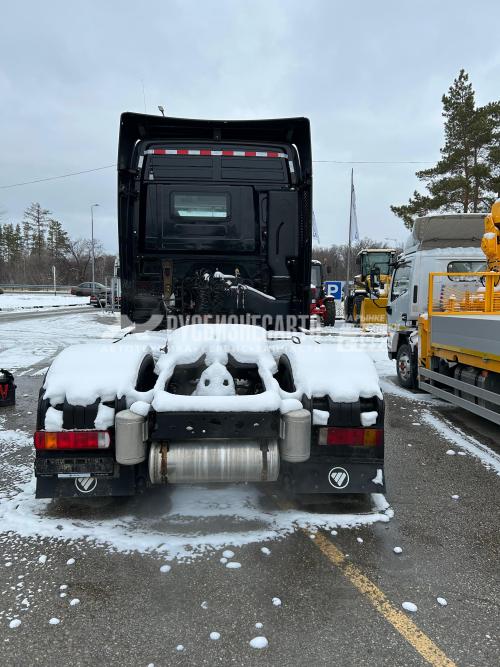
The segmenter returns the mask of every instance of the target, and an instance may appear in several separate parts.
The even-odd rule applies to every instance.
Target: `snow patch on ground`
[[[438,434],[449,442],[465,451],[482,462],[485,467],[493,471],[500,477],[500,455],[474,438],[465,434],[456,426],[452,426],[444,419],[435,416],[425,410],[422,415],[423,421],[433,428]]]
[[[111,551],[128,552],[154,552],[166,556],[169,561],[175,559],[189,561],[200,555],[220,550],[228,546],[237,547],[281,539],[301,528],[308,530],[346,528],[370,525],[376,522],[388,522],[394,513],[382,494],[372,494],[372,511],[364,513],[312,513],[299,509],[269,508],[268,496],[252,485],[238,485],[223,487],[184,486],[165,490],[161,501],[157,496],[152,510],[150,496],[140,496],[130,502],[124,514],[117,512],[105,518],[94,517],[86,519],[79,513],[72,517],[70,510],[64,517],[53,510],[51,500],[34,499],[35,483],[30,467],[25,467],[23,474],[24,478],[10,494],[0,494],[0,532],[12,531],[23,537],[38,537],[56,540],[84,540],[108,547]]]
[[[89,296],[84,297],[80,297],[68,294],[30,293],[13,293],[11,294],[5,293],[0,295],[0,310],[5,311],[33,310],[61,307],[89,306],[90,302]]]

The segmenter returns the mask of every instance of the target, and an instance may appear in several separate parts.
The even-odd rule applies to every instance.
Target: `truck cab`
[[[395,360],[398,379],[402,387],[415,388],[417,381],[418,343],[418,317],[427,310],[428,290],[428,281],[430,272],[472,272],[485,270],[485,259],[480,247],[484,224],[484,215],[479,213],[471,214],[441,214],[416,218],[412,232],[405,245],[403,253],[399,256],[390,283],[387,310],[388,337],[387,341],[389,358]]]
[[[123,113],[121,119],[118,159],[118,209],[120,260],[122,283],[122,315],[133,323],[147,322],[153,317],[158,319],[160,327],[165,326],[167,316],[211,316],[251,314],[271,317],[308,314],[310,295],[311,229],[311,154],[309,121],[304,118],[246,121],[191,120]]]

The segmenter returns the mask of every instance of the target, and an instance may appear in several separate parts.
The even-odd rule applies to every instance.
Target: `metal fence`
[[[5,292],[32,292],[53,293],[55,292],[63,294],[70,293],[72,285],[58,285],[54,288],[54,284],[44,285],[14,284],[8,283],[6,284],[0,284],[0,288]]]

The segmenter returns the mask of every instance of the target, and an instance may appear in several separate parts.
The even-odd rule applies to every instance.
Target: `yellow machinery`
[[[500,425],[500,200],[496,201],[485,221],[485,231],[481,245],[487,259],[488,271],[472,273],[430,273],[429,278],[429,290],[428,313],[419,318],[419,387],[496,423]]]
[[[355,325],[363,327],[370,324],[385,324],[387,320],[386,308],[388,300],[388,291],[396,255],[396,249],[375,248],[373,249],[364,249],[358,253],[357,264],[361,270],[360,274],[355,276],[354,292],[348,297],[347,314],[351,316]]]

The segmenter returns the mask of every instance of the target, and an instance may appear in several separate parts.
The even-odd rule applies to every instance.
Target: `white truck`
[[[387,309],[388,335],[387,342],[389,359],[396,360],[397,375],[400,383],[404,388],[415,388],[417,384],[418,354],[418,318],[427,310],[429,287],[429,276],[431,272],[455,273],[485,271],[486,267],[485,257],[481,249],[481,241],[484,230],[484,213],[458,214],[457,213],[424,216],[416,219],[412,232],[405,245],[403,253],[399,257],[391,281]]]

